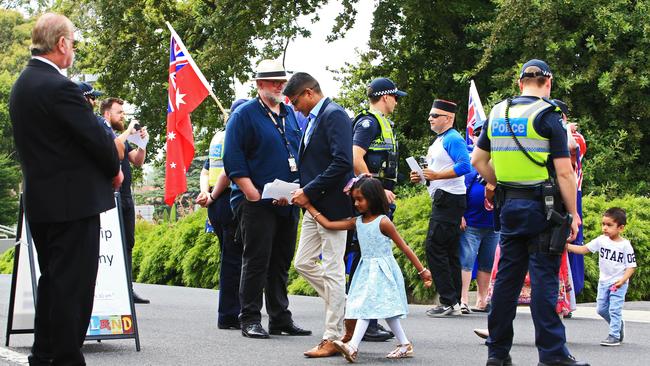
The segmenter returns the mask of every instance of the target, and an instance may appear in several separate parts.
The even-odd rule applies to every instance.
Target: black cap
[[[407,93],[403,91],[398,90],[397,86],[393,82],[393,81],[387,78],[376,78],[370,83],[368,91],[368,97],[376,97],[384,95],[395,95],[399,97],[407,96]]]
[[[76,83],[82,92],[83,96],[86,97],[90,96],[94,98],[96,98],[101,96],[104,94],[100,91],[96,90],[89,84],[85,82],[78,81],[74,82]]]
[[[457,104],[456,103],[445,100],[439,99],[435,99],[433,103],[432,108],[438,109],[451,113],[456,113],[457,108]]]
[[[550,68],[546,62],[538,59],[531,59],[524,64],[521,70],[519,79],[526,77],[536,77],[541,76],[549,78],[553,76],[552,75]],[[526,69],[532,66],[538,67],[542,71],[534,72],[525,72]]]
[[[563,114],[568,116],[569,112],[569,109],[567,104],[562,101],[558,99],[554,99],[553,101],[560,109]]]

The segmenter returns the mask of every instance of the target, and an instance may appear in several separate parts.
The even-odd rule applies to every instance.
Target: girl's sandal
[[[412,358],[414,355],[413,347],[411,343],[404,345],[397,345],[396,349],[387,355],[386,358],[391,359]],[[402,350],[403,347],[406,347],[406,349]]]
[[[347,344],[349,343],[344,343],[339,340],[337,340],[333,342],[333,343],[335,347],[345,358],[348,362],[352,363],[356,362],[357,358],[358,350],[351,345]]]

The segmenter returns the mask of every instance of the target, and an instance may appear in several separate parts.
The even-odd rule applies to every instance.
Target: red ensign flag
[[[167,121],[165,195],[165,202],[171,206],[174,202],[177,195],[184,193],[187,189],[186,174],[194,156],[194,146],[192,126],[190,120],[190,114],[210,93],[209,85],[187,51],[179,37],[170,26],[171,33],[169,73],[168,108]]]

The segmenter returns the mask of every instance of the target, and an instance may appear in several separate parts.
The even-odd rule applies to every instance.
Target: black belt
[[[537,188],[530,189],[524,188],[519,189],[519,188],[504,188],[503,189],[505,193],[505,199],[518,199],[537,200],[541,200],[542,196],[541,189]]]

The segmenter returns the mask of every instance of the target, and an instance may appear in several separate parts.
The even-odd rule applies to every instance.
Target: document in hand
[[[406,161],[411,171],[416,171],[420,177],[421,179],[421,183],[424,184],[425,180],[422,169],[413,156],[406,158]]]
[[[277,199],[286,198],[290,201],[292,194],[290,193],[300,188],[300,185],[297,183],[291,183],[287,182],[277,179],[276,178],[273,182],[265,184],[262,194],[262,199]]]
[[[149,140],[149,136],[146,137],[146,139],[141,138],[140,134],[141,133],[137,132],[133,134],[132,134],[127,137],[127,141],[128,141],[136,145],[141,149],[145,149],[147,145]]]

